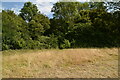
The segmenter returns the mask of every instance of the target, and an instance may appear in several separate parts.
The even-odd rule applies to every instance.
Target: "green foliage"
[[[29,46],[26,48],[31,49],[45,49],[58,48],[58,46],[57,39],[55,37],[51,36],[50,37],[44,36],[40,36],[38,40],[30,40],[27,42],[27,46]]]
[[[93,9],[101,9],[105,10],[106,8],[106,6],[104,4],[106,3],[102,2],[98,2],[90,0],[92,1],[90,3],[89,1],[90,8]]]
[[[8,48],[13,49],[21,49],[21,47],[22,43],[18,41],[21,40],[22,40],[22,35],[21,37],[22,32],[22,28],[23,29],[26,27],[22,24],[24,24],[24,22],[21,17],[20,17],[16,15],[15,15],[13,11],[8,11],[10,10],[6,11],[2,11],[2,19],[3,25],[2,36],[3,42],[2,40],[3,44],[3,49],[10,49]]]
[[[104,2],[93,2],[87,3],[71,2],[67,3],[59,2],[57,3],[55,3],[52,10],[54,13],[54,18],[55,19],[51,20],[52,25],[51,26],[51,32],[54,32],[54,34],[59,35],[59,44],[62,44],[62,42],[64,39],[65,38],[69,40],[71,44],[72,47],[103,47],[118,46],[119,41],[118,37],[119,33],[115,34],[114,32],[119,32],[118,25],[120,24],[117,24],[119,20],[117,17],[117,19],[110,13],[106,12],[106,7]],[[63,49],[64,47],[66,45],[62,45]],[[119,14],[120,13],[115,14],[118,16]],[[59,46],[61,47],[61,45]],[[117,22],[114,22],[115,21]]]
[[[31,3],[32,2],[26,2],[21,10],[19,15],[16,15],[13,11],[9,10],[5,11],[3,10],[0,14],[2,14],[2,21],[3,25],[2,32],[2,48],[3,50],[14,49],[44,49],[59,48],[63,49],[66,48],[70,48],[89,47],[119,47],[120,45],[120,25],[119,27],[120,15],[119,6],[118,4],[108,3],[109,5],[113,5],[112,8],[115,11],[111,13],[107,12],[107,9],[104,2],[99,3],[97,2],[84,3],[76,2],[59,2],[55,3],[51,11],[53,12],[53,19],[50,19],[44,15],[39,12],[36,5]],[[118,8],[116,10],[115,6],[116,7]]]
[[[60,48],[63,49],[72,47],[71,46],[71,42],[70,44],[69,40],[65,39],[64,40],[62,44],[60,44]]]
[[[78,16],[79,15],[79,11],[82,10],[89,9],[89,7],[88,3],[73,2],[66,2],[68,3],[62,2],[59,2],[55,3],[51,11],[54,12],[53,17],[55,18],[53,18],[55,21],[53,25],[53,26],[50,27],[54,27],[54,24],[57,24],[55,25],[57,29],[56,32],[60,31],[60,33],[67,34],[67,32],[72,30],[74,27],[74,18],[75,20],[77,15]]]
[[[57,42],[55,38],[53,37],[48,37],[43,35],[45,31],[45,30],[49,29],[50,26],[48,25],[50,24],[49,19],[45,16],[39,13],[35,15],[29,23],[28,23],[21,18],[21,17],[16,15],[13,11],[7,10],[9,11],[2,11],[3,28],[3,50],[12,49],[37,49],[52,48],[56,48]],[[53,43],[55,44],[52,44]]]
[[[37,6],[36,5],[31,3],[32,2],[27,2],[23,5],[25,6],[19,11],[22,13],[19,14],[23,19],[24,20],[28,22],[30,22],[32,20],[33,16],[35,16],[38,12]]]
[[[28,29],[33,40],[37,40],[39,36],[43,35],[43,34],[46,30],[50,28],[49,23],[50,25],[49,19],[45,16],[41,14],[38,14],[34,16],[32,20],[28,23],[29,27]]]

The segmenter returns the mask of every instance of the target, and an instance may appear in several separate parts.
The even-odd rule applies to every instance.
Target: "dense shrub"
[[[71,47],[71,43],[68,41],[70,40],[64,39],[63,43],[60,44],[60,48],[62,49],[69,48]]]

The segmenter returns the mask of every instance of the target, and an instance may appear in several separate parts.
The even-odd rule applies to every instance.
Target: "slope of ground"
[[[79,49],[75,49],[53,50],[22,50],[8,51],[4,51],[3,54],[3,77],[6,78],[109,78],[117,78],[118,76],[118,50],[117,48],[113,48],[107,49],[109,48],[96,49],[98,48],[92,49],[85,49],[81,48]]]

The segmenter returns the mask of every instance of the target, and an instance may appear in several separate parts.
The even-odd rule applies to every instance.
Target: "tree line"
[[[92,47],[119,47],[120,45],[120,5],[119,7],[120,2],[83,2],[85,3],[77,2],[58,2],[54,4],[52,10],[51,8],[51,12],[53,12],[53,18],[49,19],[46,15],[42,14],[38,9],[36,5],[31,2],[26,2],[18,15],[13,12],[15,11],[7,10],[2,10],[1,15],[2,13],[2,50],[15,49],[45,49],[58,48],[62,49],[67,48],[71,48]]]

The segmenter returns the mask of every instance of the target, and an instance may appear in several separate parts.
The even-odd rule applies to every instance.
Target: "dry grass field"
[[[2,71],[3,75],[2,74],[3,78],[117,78],[118,76],[118,49],[116,48],[100,48],[102,49],[97,48],[93,49],[82,48],[78,49],[67,49],[61,50],[57,49],[45,50],[15,50],[3,51],[3,67]]]

